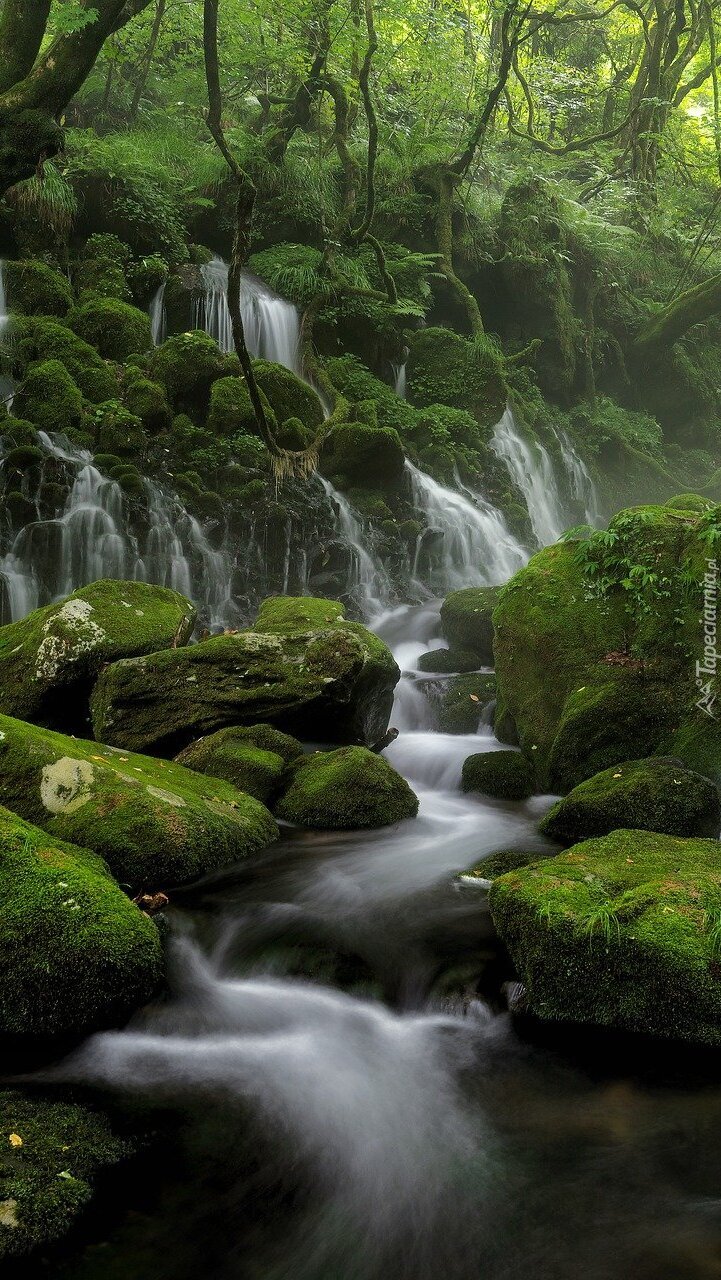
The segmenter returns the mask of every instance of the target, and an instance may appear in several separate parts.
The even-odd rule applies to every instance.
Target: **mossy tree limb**
[[[679,295],[666,307],[651,318],[639,333],[634,344],[636,354],[647,362],[659,357],[684,335],[693,326],[721,312],[721,272],[713,276]]]

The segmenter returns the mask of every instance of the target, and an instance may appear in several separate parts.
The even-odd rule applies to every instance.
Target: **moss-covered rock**
[[[215,637],[188,649],[174,649],[107,667],[97,684],[92,699],[93,726],[97,739],[134,748],[173,755],[196,739],[232,724],[252,725],[265,720],[303,739],[376,743],[386,731],[399,671],[386,645],[361,625],[344,620],[342,606],[324,600],[280,598],[265,603],[252,631]]]
[[[190,414],[191,418],[200,416],[204,419],[208,412],[212,383],[226,375],[226,363],[213,339],[204,333],[197,331],[174,335],[154,351],[150,367],[150,377],[165,388],[169,401],[177,411]]]
[[[452,647],[447,649],[437,649],[426,652],[419,657],[417,664],[418,669],[423,672],[445,674],[466,673],[475,671],[480,664],[479,655],[466,649]]]
[[[492,751],[470,755],[464,762],[462,772],[462,789],[466,792],[479,792],[499,799],[520,800],[528,798],[534,792],[534,771],[530,764],[519,752],[509,751]]]
[[[548,781],[553,792],[565,793],[582,781],[621,762],[650,755],[659,750],[677,722],[678,716],[673,690],[665,683],[645,679],[637,672],[621,670],[614,679],[581,687],[571,692],[566,700],[548,756]]]
[[[489,893],[494,923],[526,988],[530,1009],[541,1018],[591,1024],[715,1045],[721,1044],[721,966],[718,961],[718,941],[721,924],[721,861],[718,841],[686,839],[633,830],[618,830],[604,837],[583,842],[564,853],[499,877]]]
[[[118,659],[155,651],[164,646],[184,645],[192,633],[196,612],[185,598],[168,589],[137,582],[101,581],[79,590],[63,602],[35,611],[22,620],[0,628],[0,712],[54,728],[82,732],[87,722],[89,691],[103,666]]]
[[[492,881],[509,872],[527,866],[531,863],[539,860],[539,851],[531,852],[515,849],[496,851],[463,872],[463,876],[474,879]]]
[[[377,828],[416,816],[418,809],[418,799],[408,784],[382,757],[362,747],[346,747],[332,752],[320,752],[303,758],[294,766],[289,784],[276,807],[277,816],[305,827],[331,830]]]
[[[604,835],[618,828],[632,828],[679,836],[718,837],[721,826],[721,806],[717,789],[709,780],[682,765],[681,761],[660,757],[653,757],[619,764],[581,783],[551,809],[541,822],[540,828],[543,833],[565,844],[571,844],[589,837]]]
[[[141,458],[147,442],[142,421],[118,400],[112,400],[97,406],[88,422],[92,430],[95,450],[102,454],[114,454],[122,458]]]
[[[64,317],[72,304],[72,291],[66,278],[53,268],[38,260],[6,261],[2,266],[9,310],[13,313]]]
[[[665,507],[675,510],[702,513],[713,507],[714,503],[709,499],[696,494],[679,494],[669,499],[664,503]]]
[[[361,423],[342,423],[330,430],[323,440],[320,458],[320,471],[344,489],[358,484],[377,489],[393,488],[398,485],[403,474],[405,459],[402,443],[398,434],[393,428],[380,428]]]
[[[477,665],[492,666],[494,661],[493,648],[493,629],[492,614],[498,602],[500,591],[499,587],[478,587],[459,590],[448,594],[441,607],[441,623],[444,636],[452,647],[468,650],[478,655]]]
[[[244,379],[236,377],[222,377],[213,383],[210,394],[210,404],[207,421],[207,427],[215,436],[232,437],[238,435],[253,435],[257,433],[257,422],[247,385]],[[272,430],[277,426],[276,416],[265,394],[261,390],[260,394],[269,424]]]
[[[133,354],[149,350],[152,346],[152,336],[149,316],[144,312],[116,298],[106,298],[95,295],[88,297],[72,310],[68,318],[68,325],[78,336],[95,348],[103,358],[121,362]]]
[[[263,360],[255,360],[252,365],[258,386],[269,402],[277,421],[281,424],[292,418],[297,418],[312,436],[316,435],[324,420],[323,408],[318,396],[314,389],[288,369],[279,364]]]
[[[441,695],[438,716],[439,730],[444,733],[459,734],[471,734],[477,732],[482,719],[496,696],[496,684],[494,675],[483,673],[460,675],[449,681]]]
[[[160,761],[49,731],[0,715],[0,801],[56,838],[68,840],[101,853],[119,881],[135,889],[171,886],[189,882],[210,871],[239,860],[272,842],[277,833],[272,817],[261,804],[220,779],[209,778],[174,763]]]
[[[119,1022],[151,995],[161,976],[161,948],[157,928],[114,883],[102,858],[30,823],[0,807],[0,957],[3,979],[0,989],[0,1033],[12,1037],[43,1037],[71,1033],[80,1034]],[[29,780],[33,765],[23,757],[33,735],[43,732],[3,717],[0,771],[10,751],[17,757],[18,770],[25,768],[28,791],[40,789]]]
[[[16,372],[21,376],[29,364],[39,361],[56,360],[61,362],[86,399],[94,404],[114,398],[118,391],[118,383],[113,371],[103,360],[96,350],[59,321],[44,317],[32,318],[25,317],[14,323],[14,339],[12,354]]]
[[[508,397],[508,390],[503,371],[503,358],[497,347],[488,339],[469,340],[449,329],[432,327],[420,331],[413,339],[407,366],[409,396],[413,404],[419,406],[444,405],[469,411],[487,429],[498,422],[504,411]]]
[[[0,1095],[0,1264],[18,1264],[30,1254],[36,1254],[63,1239],[92,1200],[95,1180],[103,1171],[120,1163],[133,1154],[135,1143],[114,1131],[108,1117],[98,1110],[51,1098],[25,1094],[15,1090],[3,1090]]]
[[[19,415],[30,420],[37,428],[49,432],[70,432],[81,424],[83,413],[83,395],[62,362],[50,359],[31,365],[25,373],[24,379],[15,399],[15,406]]]
[[[176,757],[177,762],[200,773],[224,779],[237,788],[267,803],[278,789],[286,766],[302,755],[302,746],[295,739],[267,724],[246,727],[230,726],[193,743]]]
[[[124,393],[125,403],[129,411],[149,433],[156,434],[169,429],[172,422],[172,415],[164,387],[141,374],[126,378]]]

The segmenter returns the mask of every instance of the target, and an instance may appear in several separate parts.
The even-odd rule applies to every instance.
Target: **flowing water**
[[[246,342],[252,356],[280,363],[297,374],[301,374],[300,343],[300,323],[297,307],[278,295],[256,276],[249,272],[243,272],[241,279],[241,311]],[[234,350],[232,327],[227,301],[228,279],[228,265],[219,257],[200,268],[206,291],[196,301],[192,327],[202,329],[215,339],[222,351],[227,353]]]
[[[166,281],[163,281],[151,300],[149,310],[151,325],[152,339],[155,347],[163,343],[167,335],[167,317],[165,303]]]

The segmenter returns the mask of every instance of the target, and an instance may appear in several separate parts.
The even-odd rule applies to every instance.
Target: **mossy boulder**
[[[618,828],[632,828],[679,836],[718,838],[721,827],[721,805],[717,789],[708,779],[684,766],[680,761],[661,757],[620,763],[581,783],[551,809],[539,826],[543,833],[565,844],[571,844],[589,837],[605,835]]]
[[[186,883],[220,867],[239,860],[272,842],[278,832],[270,814],[259,802],[220,779],[209,778],[171,762],[164,762],[47,730],[0,715],[0,801],[56,838],[74,842],[102,854],[118,881],[135,889],[171,886]]]
[[[91,1202],[96,1180],[100,1174],[124,1161],[133,1154],[136,1144],[115,1132],[108,1117],[98,1110],[53,1098],[7,1089],[0,1092],[0,1264],[19,1266],[30,1253],[36,1255],[64,1238]]]
[[[315,390],[290,370],[279,364],[263,360],[254,360],[253,365],[255,377],[259,388],[270,404],[278,423],[283,423],[292,418],[299,419],[303,426],[315,437],[324,420],[323,406]]]
[[[286,767],[303,754],[302,747],[295,739],[267,724],[246,727],[230,726],[193,743],[176,757],[176,762],[200,773],[224,779],[237,788],[267,803],[278,789]]]
[[[152,357],[150,367],[150,377],[164,387],[170,402],[176,410],[204,420],[208,412],[212,384],[227,374],[226,362],[212,338],[199,331],[174,335],[156,349]]]
[[[75,307],[68,317],[68,326],[80,337],[96,349],[103,358],[121,362],[133,354],[147,351],[153,346],[149,315],[133,306],[115,298],[104,298],[94,294]]]
[[[141,374],[125,378],[124,399],[128,410],[150,434],[156,434],[169,429],[172,422],[172,415],[164,387]]]
[[[276,806],[276,816],[305,827],[328,830],[380,828],[417,815],[418,799],[408,784],[382,757],[362,747],[352,746],[329,752],[320,752],[303,758],[293,767],[290,783]]]
[[[298,737],[316,740],[375,743],[386,731],[399,671],[386,645],[362,626],[344,619],[342,606],[329,601],[283,597],[265,603],[252,631],[214,637],[188,649],[175,649],[109,665],[98,681],[92,699],[93,727],[98,740],[162,754],[175,754],[196,739],[230,725],[253,725],[261,721],[271,723]]]
[[[2,265],[9,311],[13,313],[64,317],[72,305],[72,291],[66,278],[53,268],[38,260],[7,261]]]
[[[363,423],[341,423],[330,430],[323,440],[320,458],[320,471],[344,489],[357,484],[367,488],[382,489],[397,487],[403,474],[405,457],[400,437],[395,429],[374,427]]]
[[[498,878],[489,893],[493,920],[526,989],[530,1010],[543,1019],[595,1025],[713,1045],[721,1045],[721,966],[718,961],[718,939],[721,920],[721,862],[719,841],[680,838],[624,828],[601,838],[588,840],[555,857],[536,862]]]
[[[227,437],[258,434],[257,422],[247,385],[244,379],[236,377],[222,377],[213,383],[210,394],[210,403],[206,427],[216,436]],[[271,430],[277,426],[276,416],[266,396],[260,391],[261,398]]]
[[[703,497],[697,494],[679,494],[669,499],[665,502],[664,506],[673,510],[685,511],[697,513],[702,513],[707,511],[715,505],[712,500]]]
[[[49,727],[82,733],[87,723],[89,691],[103,666],[117,659],[155,651],[165,646],[185,644],[192,632],[196,613],[186,598],[169,589],[136,582],[99,581],[76,592],[66,600],[31,613],[26,618],[0,628],[0,712]]]
[[[102,454],[114,454],[122,458],[131,458],[138,459],[144,452],[146,445],[146,437],[143,422],[118,400],[112,400],[97,406],[92,415],[92,426],[95,450]]]
[[[514,733],[526,756],[535,760],[540,787],[563,792],[613,764],[654,754],[672,755],[715,780],[721,778],[721,724],[712,712],[721,687],[712,672],[703,676],[705,609],[713,610],[718,583],[709,543],[717,524],[719,507],[703,514],[652,506],[623,511],[612,520],[608,529],[579,542],[569,541],[541,550],[502,590],[493,618],[498,698],[497,732],[511,740]]]
[[[438,714],[438,723],[440,732],[454,734],[476,734],[482,719],[496,696],[496,684],[494,675],[484,673],[460,674],[449,681],[441,693]]]
[[[488,430],[502,417],[508,398],[508,390],[504,375],[503,358],[497,347],[487,337],[472,341],[446,328],[429,327],[419,332],[413,339],[407,366],[409,397],[412,403],[419,407],[443,405],[468,411]]]
[[[102,857],[25,821],[15,813],[0,807],[0,959],[3,977],[0,993],[0,1034],[10,1037],[41,1037],[85,1033],[120,1022],[152,994],[161,976],[161,945],[156,925],[135,906],[113,880]],[[42,732],[2,717],[3,726],[0,744],[1,770],[10,750],[18,757],[17,768],[24,769],[29,792],[32,764],[21,759],[32,737]]]
[[[499,587],[477,587],[458,590],[449,594],[441,607],[441,623],[443,634],[451,646],[471,651],[479,657],[476,665],[494,666],[492,613],[498,603],[500,591]]]
[[[447,649],[437,649],[426,652],[419,657],[417,664],[418,670],[427,673],[450,674],[474,672],[480,664],[478,655],[466,649],[452,647]]]
[[[50,359],[29,366],[15,400],[15,406],[19,415],[29,420],[39,429],[49,432],[66,432],[74,430],[81,424],[83,416],[83,395],[62,362]]]
[[[14,338],[12,356],[17,374],[21,375],[30,363],[56,359],[62,363],[86,400],[95,404],[114,398],[118,391],[118,383],[113,371],[105,362],[94,348],[58,321],[44,317],[32,318],[24,317],[13,326]]]
[[[534,791],[534,772],[530,764],[519,752],[509,751],[491,751],[471,755],[464,762],[462,772],[462,788],[464,792],[477,792],[501,799],[520,800],[528,798]]]
[[[463,876],[471,879],[493,881],[501,876],[539,860],[539,853],[515,849],[497,851],[482,859],[463,872]]]

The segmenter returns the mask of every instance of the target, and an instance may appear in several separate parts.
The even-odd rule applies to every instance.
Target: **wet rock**
[[[471,755],[464,762],[462,772],[462,789],[466,792],[477,792],[497,798],[511,800],[521,800],[530,797],[535,790],[533,769],[529,762],[517,751],[491,751]]]
[[[417,815],[418,799],[406,781],[380,756],[362,747],[346,747],[329,753],[321,752],[303,758],[293,767],[290,783],[276,807],[277,816],[306,827],[328,830],[380,828]]]
[[[224,779],[240,790],[266,803],[278,789],[285,769],[303,754],[302,745],[293,738],[266,724],[249,727],[232,726],[218,731],[193,743],[176,757],[176,762],[203,774]]]
[[[459,590],[448,595],[441,608],[441,622],[443,633],[451,647],[472,652],[478,656],[475,666],[494,666],[492,614],[500,596],[500,587],[478,587]]]

